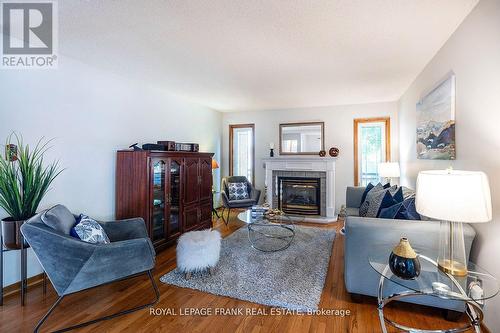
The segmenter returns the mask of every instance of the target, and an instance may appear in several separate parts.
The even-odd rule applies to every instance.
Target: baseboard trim
[[[21,283],[20,281],[13,284],[4,287],[4,298],[8,298],[13,297],[16,295],[20,295]],[[34,287],[43,283],[44,276],[44,272],[39,274],[28,278],[28,288],[33,287]],[[484,323],[481,323],[481,328],[482,332],[487,333],[492,333]],[[341,221],[340,218],[339,221]]]
[[[20,295],[21,287],[21,282],[19,281],[15,283],[4,287],[3,292],[3,294],[4,298],[16,296],[14,295]],[[39,285],[43,283],[44,276],[44,272],[39,274],[35,275],[27,279],[27,282],[28,288],[33,287]]]

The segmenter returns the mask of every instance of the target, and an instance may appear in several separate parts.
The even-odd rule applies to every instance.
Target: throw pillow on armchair
[[[234,183],[228,183],[229,196],[229,200],[240,200],[249,199],[249,196],[247,184],[242,182],[236,182]]]

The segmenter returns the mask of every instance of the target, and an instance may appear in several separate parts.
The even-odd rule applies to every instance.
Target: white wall
[[[398,132],[397,103],[393,102],[386,103],[365,104],[355,105],[322,107],[298,109],[252,111],[223,113],[223,139],[222,143],[223,149],[223,175],[228,175],[229,141],[229,124],[238,124],[254,123],[256,142],[255,153],[256,161],[255,180],[257,188],[264,189],[265,171],[261,158],[269,157],[269,142],[275,142],[275,156],[278,156],[279,146],[279,124],[288,122],[325,121],[325,149],[328,153],[329,148],[335,146],[340,148],[340,154],[336,163],[336,207],[337,211],[345,201],[345,194],[346,186],[352,186],[354,182],[353,119],[360,118],[387,116],[391,117],[391,148],[393,161],[398,161]]]
[[[221,133],[221,116],[219,112],[186,102],[144,82],[136,82],[98,70],[62,56],[57,70],[0,71],[0,142],[4,140],[12,131],[22,134],[26,143],[35,143],[40,137],[55,138],[52,149],[47,155],[47,160],[59,159],[61,166],[67,168],[54,183],[51,190],[41,204],[42,209],[61,202],[75,213],[83,212],[98,219],[110,219],[114,218],[115,192],[115,168],[116,150],[126,148],[133,143],[155,142],[160,139],[200,143],[200,151],[214,152],[219,160]],[[19,251],[6,253],[4,286],[19,280]],[[27,270],[30,276],[41,271],[31,252]],[[6,217],[5,211],[0,211],[0,217]]]
[[[413,83],[402,97],[399,104],[400,120],[400,155],[402,166],[402,182],[410,186],[414,186],[418,171],[426,169],[442,169],[452,165],[455,169],[482,170],[488,174],[492,193],[494,223],[474,225],[478,233],[477,239],[474,245],[473,260],[500,279],[500,134],[498,129],[500,119],[500,1],[482,0]],[[456,75],[456,135],[457,161],[436,161],[416,159],[416,120],[415,105],[422,92],[430,88],[450,71],[454,71]],[[486,302],[486,323],[492,331],[500,326],[500,296]]]

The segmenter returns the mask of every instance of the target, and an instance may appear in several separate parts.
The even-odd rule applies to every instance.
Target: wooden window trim
[[[389,162],[391,159],[391,151],[390,128],[390,117],[378,117],[374,118],[366,118],[354,119],[354,185],[359,187],[358,162],[358,124],[362,123],[383,122],[385,123],[385,129],[386,145],[385,149],[386,153],[386,162]]]
[[[236,128],[251,128],[252,130],[252,141],[253,139],[252,146],[252,184],[255,184],[255,124],[231,124],[233,125],[229,125],[229,176],[233,176],[233,130]]]

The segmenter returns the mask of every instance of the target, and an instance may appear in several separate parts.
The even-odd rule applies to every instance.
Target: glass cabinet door
[[[165,179],[166,162],[161,159],[153,159],[153,205],[151,223],[151,237],[153,242],[161,240],[165,238],[165,211],[167,202],[166,193],[166,177]]]
[[[169,186],[169,193],[168,198],[169,204],[168,217],[168,236],[170,237],[175,235],[180,232],[180,193],[181,171],[181,162],[173,159],[170,161]]]

